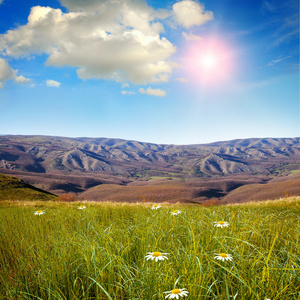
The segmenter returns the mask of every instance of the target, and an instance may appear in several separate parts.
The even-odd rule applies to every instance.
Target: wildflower
[[[186,288],[180,289],[176,289],[178,288],[174,289],[170,291],[165,292],[163,293],[168,293],[168,294],[165,298],[165,299],[169,298],[170,299],[179,299],[181,297],[188,296],[187,294],[190,292],[186,291]]]
[[[37,212],[36,210],[34,214],[36,215],[40,215],[45,214],[45,212],[41,210],[38,210]]]
[[[160,208],[162,206],[159,204],[154,204],[151,209],[153,210],[156,209]]]
[[[148,252],[146,256],[145,257],[148,261],[149,259],[154,260],[154,258],[156,263],[159,260],[164,260],[169,258],[166,256],[165,255],[169,253],[153,252]]]
[[[233,258],[232,255],[224,253],[216,254],[218,253],[214,254],[217,256],[213,257],[218,260],[223,260],[221,261],[230,260],[230,262]]]
[[[220,221],[216,222],[213,222],[216,224],[213,226],[218,227],[222,227],[220,228],[227,227],[229,226],[229,223],[224,221]]]
[[[181,211],[179,210],[173,210],[175,211],[171,212],[171,215],[177,215],[181,213]]]
[[[82,210],[87,208],[85,207],[87,206],[82,205],[81,205],[77,208]]]

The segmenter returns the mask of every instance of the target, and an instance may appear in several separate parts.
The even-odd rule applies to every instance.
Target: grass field
[[[2,174],[0,174],[0,201],[5,199],[14,200],[18,199],[23,200],[30,200],[34,201],[41,200],[47,201],[51,200],[54,201],[59,198],[55,195],[46,191],[42,190],[30,185],[25,183],[18,178]]]
[[[239,300],[260,299],[296,300],[300,298],[300,247],[299,243],[300,223],[300,197],[275,201],[240,205],[206,207],[187,205],[164,205],[156,210],[151,210],[151,204],[131,204],[85,203],[86,209],[78,210],[79,203],[35,202],[0,202],[0,299],[65,299],[117,299],[136,300],[164,299],[168,290],[187,288],[188,294],[187,299],[235,299]],[[168,253],[165,260],[157,261],[145,258],[148,252]],[[224,253],[232,255],[232,260],[223,261],[215,259],[216,254]],[[222,228],[213,226],[218,221],[228,222],[230,226]],[[182,212],[177,215],[170,215],[175,208]],[[33,214],[37,209],[46,212],[41,215]]]

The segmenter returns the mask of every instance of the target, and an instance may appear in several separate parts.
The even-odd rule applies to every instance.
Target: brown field
[[[191,199],[192,191],[182,186],[124,186],[107,184],[92,188],[83,193],[79,197],[82,199],[90,201],[98,201],[127,202],[163,202],[167,201],[170,202],[185,202]]]
[[[78,200],[104,202],[123,202],[134,203],[141,202],[196,203],[204,205],[209,205],[239,203],[243,203],[251,201],[259,201],[294,196],[300,196],[300,172],[289,176],[279,176],[271,179],[266,176],[240,175],[222,176],[210,178],[198,178],[183,180],[162,179],[145,181],[143,180],[130,181],[126,178],[87,174],[79,175],[47,174],[37,174],[33,173],[19,172],[26,184],[37,181],[35,188],[47,190],[61,196],[57,198],[61,201],[69,201],[64,199],[68,194],[68,184],[72,187],[69,191],[73,191],[75,186],[77,189],[77,193],[72,192],[72,200]],[[6,200],[10,199],[8,193],[3,194],[0,200]],[[26,197],[19,199],[24,201]]]
[[[29,184],[34,185],[35,187],[49,191],[55,194],[60,194],[68,192],[72,192],[79,193],[84,191],[92,187],[97,186],[103,184],[116,184],[120,185],[125,184],[129,182],[129,180],[123,177],[117,176],[112,176],[98,172],[99,173],[75,174],[68,174],[60,172],[46,173],[40,173],[28,172],[16,171],[1,169],[1,173],[17,177],[21,179],[25,182]]]
[[[294,196],[300,196],[300,178],[285,180],[282,178],[283,181],[278,181],[270,182],[266,184],[253,184],[242,186],[231,192],[219,202],[223,204],[234,203],[242,203],[254,201],[270,200],[289,197]]]
[[[137,181],[124,185],[106,184],[88,189],[87,191],[79,194],[78,198],[84,200],[93,201],[131,202],[166,202],[173,203],[177,202],[190,203],[198,203],[204,205],[226,204],[233,203],[243,203],[251,201],[259,201],[294,196],[300,196],[300,174],[296,174],[289,176],[282,176],[268,181],[268,178],[263,176],[236,176],[222,177],[211,179],[172,180],[142,181]]]

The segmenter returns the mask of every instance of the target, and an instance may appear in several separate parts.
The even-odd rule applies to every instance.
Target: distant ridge
[[[291,146],[299,144],[300,140],[299,136],[294,138],[256,138],[242,139],[238,139],[227,141],[222,141],[206,144],[208,145],[220,147],[278,147]]]
[[[106,184],[126,186],[134,184],[140,185],[152,185],[153,181],[164,185],[177,182],[176,186],[187,186],[184,182],[194,180],[196,190],[182,191],[182,195],[187,195],[191,198],[207,199],[212,198],[224,198],[232,189],[223,188],[222,178],[231,178],[234,188],[247,184],[255,183],[262,184],[278,176],[285,176],[300,170],[300,138],[255,138],[216,142],[207,144],[181,145],[156,144],[122,139],[98,138],[90,138],[82,137],[76,138],[45,136],[4,135],[0,137],[0,172],[21,178],[27,183],[54,193],[74,192],[80,194],[94,187],[93,198],[100,189],[95,187]],[[219,178],[217,183],[210,185],[204,185],[208,181],[213,182],[215,178]],[[127,193],[131,189],[121,189]],[[166,196],[168,188],[163,189]],[[140,193],[145,192],[141,188]],[[249,180],[245,180],[245,175]]]
[[[141,173],[145,175],[145,170],[154,170],[162,175],[166,172],[177,173],[185,176],[188,172],[191,176],[207,176],[233,174],[241,172],[246,172],[252,174],[270,174],[274,168],[293,162],[300,163],[300,138],[287,138],[245,139],[196,145],[171,145],[147,143],[120,139],[98,138],[71,138],[44,136],[0,136],[0,168],[14,170],[42,173],[48,173],[53,171],[84,172],[108,172],[112,174],[131,177]]]

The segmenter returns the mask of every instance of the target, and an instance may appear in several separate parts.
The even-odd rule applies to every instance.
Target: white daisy
[[[173,210],[175,211],[171,212],[171,215],[177,215],[181,213],[181,211],[179,210]]]
[[[229,226],[229,223],[224,221],[220,221],[216,222],[213,222],[216,224],[213,226],[218,227],[222,227],[220,228],[227,227]]]
[[[37,212],[36,210],[34,214],[36,215],[40,215],[45,214],[45,212],[41,210],[38,210]]]
[[[87,206],[82,205],[81,205],[77,208],[82,210],[87,208],[85,207]]]
[[[166,256],[165,255],[169,253],[153,252],[148,252],[146,256],[145,257],[148,261],[149,259],[154,260],[154,258],[156,263],[159,260],[164,260],[169,258]]]
[[[179,299],[181,297],[188,296],[187,294],[190,292],[186,291],[186,288],[182,288],[184,289],[174,289],[170,291],[165,292],[163,293],[168,293],[168,294],[165,298],[165,299],[169,298],[170,299]]]
[[[162,207],[161,206],[160,204],[159,204],[154,204],[151,209],[154,210]]]
[[[214,257],[215,259],[224,261],[227,260],[225,261],[230,260],[230,262],[233,258],[231,254],[221,253],[219,254],[215,253],[216,256]]]

